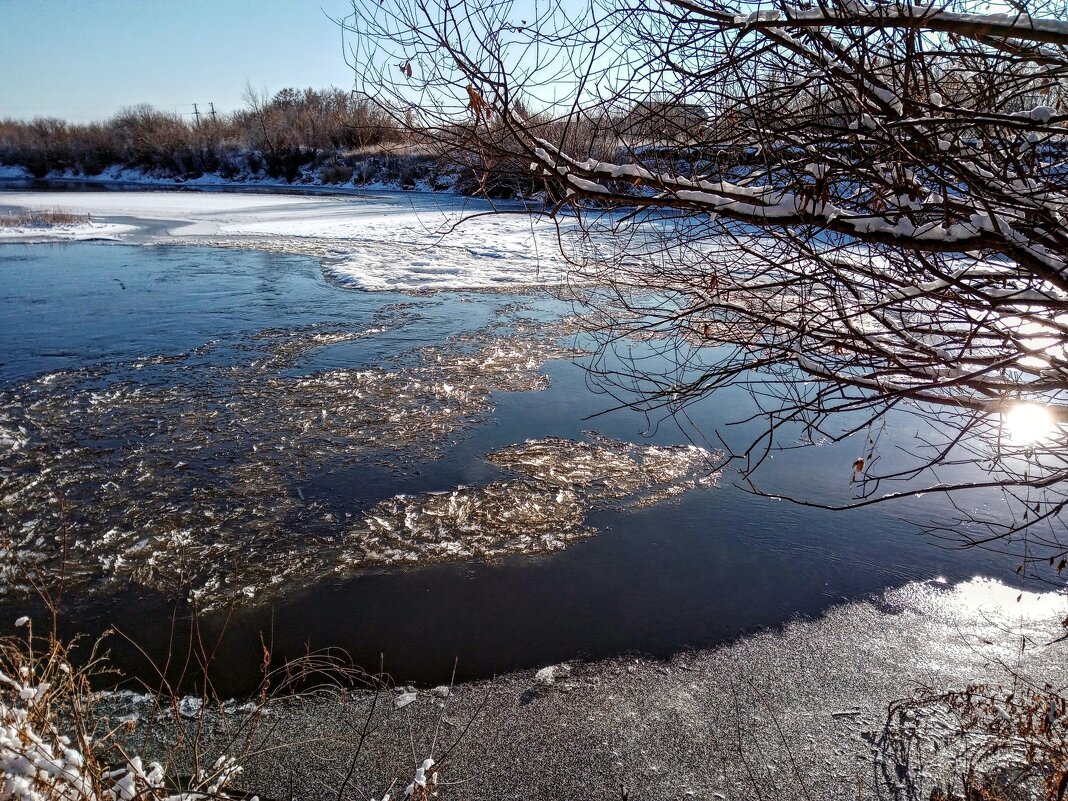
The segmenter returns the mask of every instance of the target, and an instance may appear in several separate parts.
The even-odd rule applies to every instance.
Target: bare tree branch
[[[775,451],[818,439],[860,440],[850,498],[795,500],[832,507],[851,507],[932,492],[951,498],[960,518],[927,529],[954,533],[960,543],[1003,547],[1033,568],[1055,562],[1068,548],[1061,515],[1068,497],[1068,26],[1063,4],[1017,4],[1006,14],[977,13],[967,0],[929,4],[836,0],[757,7],[707,0],[602,0],[580,9],[554,2],[521,9],[503,1],[388,0],[355,4],[345,26],[355,34],[366,95],[479,175],[478,192],[541,198],[547,213],[579,220],[582,234],[560,237],[572,265],[574,295],[602,349],[591,369],[598,386],[623,405],[670,415],[729,387],[748,389],[761,433],[729,448],[751,490],[761,492],[752,473]],[[865,433],[900,425],[904,418],[920,421],[920,444],[880,463],[880,438]],[[1000,491],[1007,502],[993,516],[967,500],[981,489]]]

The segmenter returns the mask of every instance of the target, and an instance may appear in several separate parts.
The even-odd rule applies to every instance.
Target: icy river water
[[[31,578],[63,576],[62,612],[90,632],[115,624],[157,659],[172,641],[172,610],[205,609],[204,641],[226,628],[215,660],[216,689],[224,695],[250,690],[268,640],[277,659],[335,645],[403,680],[430,683],[447,678],[456,659],[461,680],[583,656],[593,658],[633,651],[659,656],[717,644],[916,580],[962,580],[980,574],[1006,580],[1007,564],[977,551],[946,551],[901,518],[923,516],[923,503],[834,514],[752,496],[735,487],[730,472],[710,473],[715,454],[693,447],[671,424],[655,428],[631,410],[600,415],[610,400],[587,387],[580,339],[569,324],[570,306],[547,295],[449,292],[415,295],[359,291],[329,282],[317,260],[308,257],[182,245],[148,246],[84,243],[0,247],[0,522],[5,527],[0,614],[16,615],[33,606]],[[802,458],[774,460],[767,466],[769,479],[800,494],[848,493],[849,462],[839,448],[808,448]],[[737,416],[744,398],[725,395],[694,410],[694,423],[707,430]],[[117,662],[129,669],[144,669],[139,656],[116,647]]]

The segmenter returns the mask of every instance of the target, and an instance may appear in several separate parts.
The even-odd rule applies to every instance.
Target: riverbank
[[[432,691],[403,686],[380,695],[338,693],[269,702],[250,745],[256,755],[246,758],[240,785],[267,798],[334,798],[353,763],[348,789],[356,797],[401,796],[416,767],[427,757],[435,759],[444,797],[475,799],[557,799],[564,797],[733,799],[740,798],[867,799],[887,790],[886,775],[902,780],[880,745],[889,703],[924,688],[939,691],[980,682],[1016,685],[1018,691],[1063,691],[1068,675],[1062,644],[1049,644],[1063,633],[1064,595],[1021,592],[989,580],[975,579],[949,588],[936,582],[908,584],[871,601],[838,606],[815,620],[802,620],[710,650],[680,653],[667,661],[627,656],[593,663],[575,662]],[[917,740],[916,796],[926,799],[935,783],[960,775],[967,759],[953,743],[953,718],[933,706]],[[241,715],[208,713],[203,720],[207,749],[230,741]],[[174,734],[166,725],[156,729],[148,752]],[[360,731],[371,730],[359,749]]]
[[[434,184],[425,180],[406,185],[396,180],[353,182],[325,182],[315,170],[292,181],[266,175],[244,175],[227,178],[215,173],[205,173],[195,178],[165,177],[138,169],[114,167],[95,175],[87,175],[70,171],[48,173],[45,177],[37,178],[23,167],[12,165],[0,165],[0,189],[41,191],[70,190],[156,191],[162,190],[252,191],[288,194],[365,195],[369,193],[386,192],[453,194],[452,181]]]

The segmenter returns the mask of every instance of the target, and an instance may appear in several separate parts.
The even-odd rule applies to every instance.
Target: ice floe
[[[457,336],[439,345],[416,349],[407,363],[300,373],[292,366],[308,350],[381,333],[381,326],[354,330],[318,328],[263,332],[242,344],[248,360],[221,364],[209,346],[190,353],[45,375],[0,393],[0,526],[9,536],[0,547],[0,593],[27,588],[35,565],[47,570],[66,558],[66,581],[94,587],[133,582],[169,592],[185,584],[206,604],[232,594],[252,599],[296,572],[308,578],[328,568],[307,555],[337,537],[342,523],[324,502],[303,497],[299,483],[310,474],[360,463],[434,458],[446,438],[480,421],[493,407],[493,392],[544,389],[549,379],[538,370],[546,360],[570,354],[554,343],[560,329],[518,323],[507,331],[488,330]]]
[[[550,380],[540,369],[547,360],[576,355],[557,343],[569,324],[513,319],[367,366],[308,371],[306,357],[312,350],[384,334],[386,327],[317,326],[268,330],[243,338],[221,358],[214,342],[184,354],[151,357],[40,376],[0,393],[0,526],[8,535],[0,547],[0,594],[28,592],[34,580],[63,566],[68,586],[106,593],[133,583],[166,593],[187,593],[204,608],[263,602],[328,575],[376,566],[552,551],[596,532],[584,522],[590,510],[655,502],[714,482],[713,455],[694,447],[627,443],[589,434],[584,441],[549,438],[510,446],[487,456],[506,476],[478,485],[397,497],[345,510],[329,499],[306,497],[300,486],[311,476],[361,465],[400,465],[441,456],[449,439],[484,419],[493,408],[495,392],[544,390]]]
[[[714,468],[717,455],[697,447],[636,444],[591,434],[588,442],[557,438],[532,440],[491,453],[488,460],[524,477],[418,496],[400,495],[379,504],[348,532],[349,544],[342,558],[342,565],[387,564],[556,551],[574,540],[594,535],[597,530],[585,523],[586,514],[623,498],[634,506],[654,503],[696,488],[714,486],[720,473]]]

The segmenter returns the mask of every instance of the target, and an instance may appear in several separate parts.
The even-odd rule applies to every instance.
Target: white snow
[[[571,668],[566,662],[561,664],[546,667],[539,670],[535,673],[534,680],[535,684],[545,687],[554,685],[557,679],[568,678],[571,674]]]
[[[164,769],[157,761],[146,766],[140,756],[123,756],[107,771],[95,770],[81,749],[85,744],[80,736],[74,745],[71,734],[62,734],[56,724],[62,719],[56,714],[48,711],[43,714],[34,706],[49,693],[51,686],[48,682],[35,683],[29,678],[25,684],[0,673],[0,681],[8,694],[0,705],[0,772],[3,784],[3,798],[15,801],[43,801],[47,799],[63,799],[67,801],[133,801],[137,799],[153,799],[157,801],[189,801],[193,799],[226,798],[222,791],[242,770],[232,758],[220,757],[209,770],[198,770],[190,790],[174,794],[166,788]],[[100,740],[107,742],[109,735],[102,734]]]
[[[189,718],[194,718],[199,715],[203,707],[203,700],[194,696],[186,696],[180,699],[178,710],[181,716]]]
[[[1055,110],[1049,106],[1044,105],[1033,108],[1028,112],[1024,112],[1024,115],[1041,124],[1048,124],[1055,113]]]
[[[238,193],[137,191],[97,193],[7,192],[0,196],[0,205],[36,210],[61,208],[73,214],[92,214],[94,237],[131,233],[132,226],[104,226],[95,220],[116,217],[175,221],[163,241],[184,241],[318,255],[328,276],[359,289],[403,291],[474,289],[512,289],[531,286],[560,285],[566,281],[569,267],[560,255],[557,235],[570,236],[576,229],[571,220],[556,221],[530,215],[517,207],[515,214],[496,214],[487,203],[456,197],[395,195],[315,197]],[[64,241],[75,236],[55,229],[40,229],[31,241]],[[0,240],[29,241],[22,232],[6,236],[0,229]]]
[[[555,684],[555,673],[554,668],[551,666],[538,670],[535,674],[534,679],[535,683],[544,686]]]
[[[434,774],[427,776],[435,764],[435,760],[431,758],[426,758],[416,770],[412,782],[407,787],[405,791],[405,796],[408,797],[412,796],[417,788],[426,788],[429,780],[432,784],[436,783]]]
[[[909,4],[899,3],[867,2],[863,0],[843,0],[835,8],[785,5],[786,20],[833,21],[858,17],[869,21],[920,20],[951,25],[972,26],[978,29],[1004,27],[1012,29],[1013,36],[1027,41],[1048,40],[1044,37],[1058,37],[1068,34],[1068,20],[1052,18],[1034,18],[1020,12],[984,14],[971,14],[950,12],[940,3],[921,3]],[[1004,35],[999,31],[994,31],[998,35]]]
[[[241,219],[271,215],[287,208],[293,212],[324,204],[352,202],[347,199],[340,201],[331,199],[267,194],[241,193],[157,191],[103,192],[26,192],[0,193],[0,205],[33,210],[53,210],[58,208],[73,214],[88,214],[105,217],[126,216],[149,220],[170,220],[219,224],[231,218]],[[215,233],[218,227],[206,225],[201,231]]]
[[[121,224],[89,222],[81,223],[44,226],[31,225],[23,226],[0,226],[0,243],[18,243],[27,244],[68,241],[80,241],[110,239],[116,239],[135,230],[134,226]]]

